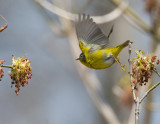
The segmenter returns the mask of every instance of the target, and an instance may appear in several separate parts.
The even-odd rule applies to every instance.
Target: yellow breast
[[[87,58],[86,56],[87,60],[86,58],[88,64],[89,68],[98,69],[104,69],[109,67],[114,63],[114,59],[112,53],[110,52],[106,53],[106,50],[98,50],[92,53],[93,54],[88,54]]]

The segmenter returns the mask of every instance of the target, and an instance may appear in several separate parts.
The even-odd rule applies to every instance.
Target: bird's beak
[[[78,60],[80,60],[80,58],[75,59]]]

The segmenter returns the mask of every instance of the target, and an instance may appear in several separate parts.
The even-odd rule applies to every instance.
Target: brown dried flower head
[[[16,60],[14,59],[14,55],[12,55],[12,68],[10,72],[9,70],[9,74],[12,80],[11,85],[12,88],[12,85],[15,85],[16,88],[15,93],[18,95],[21,86],[24,87],[25,87],[26,84],[28,84],[28,79],[31,79],[32,73],[32,69],[30,65],[31,63],[28,59],[23,57],[21,58],[17,57],[19,58]]]
[[[151,77],[156,64],[159,64],[159,60],[155,59],[158,57],[151,55],[144,56],[145,52],[140,50],[139,51],[135,51],[137,55],[134,59],[133,57],[132,66],[132,72],[133,82],[135,86],[136,89],[139,84],[141,86],[145,85],[146,85],[146,84]]]

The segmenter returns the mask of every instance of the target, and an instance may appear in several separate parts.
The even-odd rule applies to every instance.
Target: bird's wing
[[[86,47],[90,47],[89,49],[91,48],[90,52],[92,52],[98,49],[101,49],[107,46],[108,40],[110,35],[108,35],[108,37],[103,34],[101,30],[98,26],[88,14],[87,16],[84,14],[79,14],[78,20],[76,21],[76,25],[75,23],[77,37],[79,41],[79,44],[80,48],[82,51],[83,52]]]

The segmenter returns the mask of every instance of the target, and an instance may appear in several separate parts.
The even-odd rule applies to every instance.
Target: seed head
[[[146,85],[146,84],[151,77],[156,64],[159,64],[159,60],[155,59],[157,58],[157,56],[149,55],[145,56],[145,52],[140,50],[139,51],[135,51],[137,55],[134,59],[133,57],[132,66],[132,72],[133,82],[135,86],[136,90],[138,85],[142,86],[145,85]]]
[[[14,55],[12,55],[12,68],[10,72],[9,70],[9,76],[10,76],[12,80],[11,83],[11,88],[13,84],[14,85],[15,85],[16,88],[15,93],[18,95],[21,86],[24,87],[25,87],[26,84],[28,84],[28,79],[31,79],[32,73],[32,69],[30,65],[31,64],[31,60],[30,62],[27,58],[22,57],[22,58],[17,57],[19,58],[16,60],[14,59]]]

